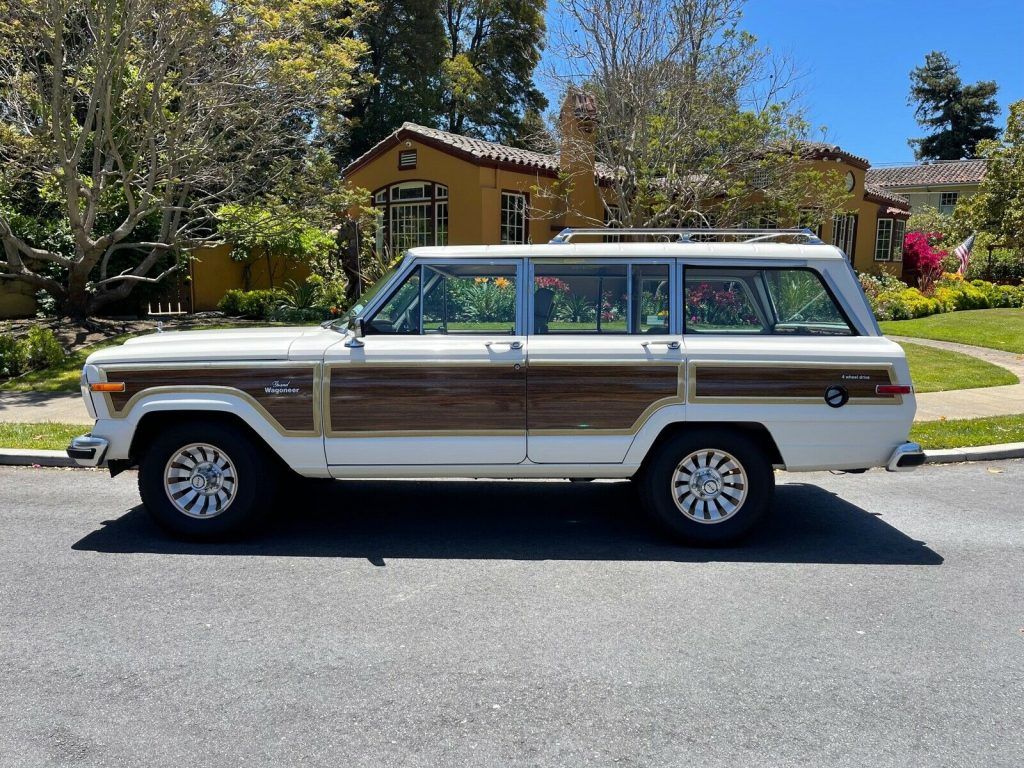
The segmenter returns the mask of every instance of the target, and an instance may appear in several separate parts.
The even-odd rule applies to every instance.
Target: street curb
[[[925,463],[940,464],[976,461],[991,461],[1024,458],[1024,442],[1012,443],[954,449],[934,450],[926,450]],[[80,466],[63,451],[53,450],[0,449],[0,465],[17,466],[68,467]]]
[[[926,450],[926,463],[941,464],[974,461],[990,461],[1019,458],[1024,458],[1024,442],[1011,443],[953,449],[935,450]]]
[[[62,450],[36,450],[14,449],[0,449],[0,465],[17,466],[69,467],[78,467],[79,465]]]

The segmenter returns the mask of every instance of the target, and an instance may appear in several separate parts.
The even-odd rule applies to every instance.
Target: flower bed
[[[911,287],[892,276],[862,274],[858,277],[878,320],[902,320],[918,318],[934,314],[962,310],[1024,307],[1024,285],[1000,285],[980,280],[965,281],[960,275],[953,273],[944,273],[925,291]]]

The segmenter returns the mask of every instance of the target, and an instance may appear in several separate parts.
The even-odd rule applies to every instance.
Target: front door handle
[[[641,342],[642,346],[646,348],[652,346],[659,345],[663,345],[672,350],[676,350],[680,349],[680,342],[675,340],[664,340],[662,341],[645,341]]]
[[[506,345],[510,347],[510,349],[517,350],[522,349],[523,345],[521,341],[517,340],[513,340],[509,341],[489,341],[485,342],[485,346],[489,348],[493,345]]]

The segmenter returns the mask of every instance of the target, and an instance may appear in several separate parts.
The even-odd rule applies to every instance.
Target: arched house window
[[[378,250],[386,250],[395,256],[410,248],[431,245],[448,245],[448,186],[428,181],[406,181],[378,189],[373,194],[373,206],[381,212],[378,225],[377,244]]]

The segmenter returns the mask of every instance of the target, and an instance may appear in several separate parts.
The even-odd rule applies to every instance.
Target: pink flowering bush
[[[909,232],[905,235],[903,247],[903,258],[906,265],[918,273],[918,280],[921,291],[926,294],[930,293],[936,281],[942,273],[942,262],[949,254],[945,251],[937,248],[933,245],[942,237],[940,233]]]

